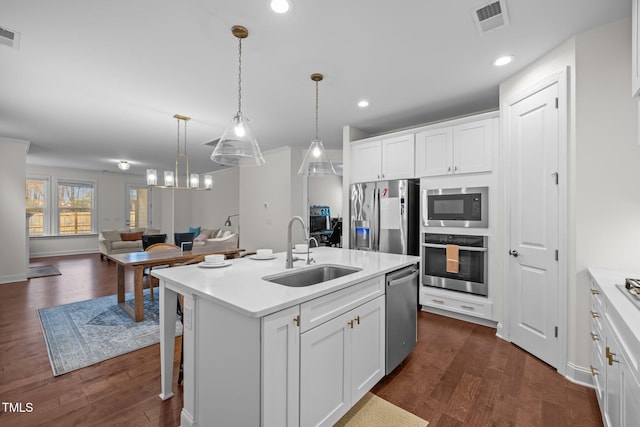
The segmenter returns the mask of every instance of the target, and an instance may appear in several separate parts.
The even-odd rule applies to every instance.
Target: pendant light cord
[[[238,79],[239,83],[238,88],[238,115],[242,114],[241,113],[241,87],[242,89],[241,80],[241,71],[242,43],[242,38],[238,38],[239,44],[239,52],[238,61],[239,65],[238,70]]]
[[[315,115],[315,139],[318,140],[318,93],[319,95],[318,88],[318,81],[316,81],[316,96]]]

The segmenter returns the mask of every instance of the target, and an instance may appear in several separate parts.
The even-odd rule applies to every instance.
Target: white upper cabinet
[[[421,132],[416,135],[416,167],[418,176],[431,176],[444,175],[452,173],[453,153],[453,127],[450,126]]]
[[[640,69],[639,62],[640,60],[638,52],[640,44],[639,41],[639,35],[638,26],[640,21],[639,16],[638,0],[632,0],[632,96],[636,96],[640,94]]]
[[[370,142],[353,145],[351,149],[351,182],[367,182],[379,180],[382,173],[381,154],[381,141]]]
[[[498,119],[491,118],[459,124],[452,126],[445,126],[434,129],[428,129],[416,134],[416,168],[418,176],[438,176],[452,174],[487,172],[492,170],[492,149],[494,137],[494,122]]]
[[[406,135],[361,143],[356,143],[352,145],[351,152],[351,182],[366,182],[399,179],[414,178],[414,134]]]
[[[382,174],[381,179],[385,180],[400,179],[407,179],[415,177],[414,164],[414,134],[382,140],[382,156],[381,160],[382,166]]]

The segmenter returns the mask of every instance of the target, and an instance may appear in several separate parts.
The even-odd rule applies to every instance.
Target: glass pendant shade
[[[238,111],[224,131],[219,141],[210,157],[212,161],[221,164],[231,166],[260,166],[266,163],[260,149],[257,141],[248,123],[248,119],[241,113],[242,75],[242,39],[248,37],[248,30],[242,26],[237,25],[232,27],[232,33],[238,40]]]
[[[156,186],[158,181],[157,180],[157,170],[153,169],[147,169],[147,185],[152,186]]]
[[[164,171],[164,186],[169,187],[174,187],[175,185],[174,172],[172,171]]]
[[[298,171],[298,175],[303,176],[321,176],[336,175],[335,169],[324,148],[322,140],[314,139],[309,148]]]
[[[204,187],[208,189],[211,189],[213,185],[213,179],[212,175],[204,175]]]
[[[224,165],[237,166],[259,166],[264,165],[265,161],[255,137],[248,123],[248,119],[239,111],[232,119],[226,128],[221,138],[217,144],[211,156],[211,160]]]
[[[190,176],[189,182],[189,186],[192,188],[198,188],[199,186],[199,174],[193,173],[191,173]]]
[[[323,176],[336,175],[336,171],[325,150],[323,143],[318,137],[318,82],[323,80],[324,76],[318,72],[311,75],[311,80],[315,82],[316,95],[315,98],[315,138],[312,142],[308,150],[298,171],[298,175],[303,176]]]

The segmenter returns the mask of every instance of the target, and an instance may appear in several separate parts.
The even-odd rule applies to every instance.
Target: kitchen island
[[[160,280],[160,303],[162,400],[172,397],[174,334],[177,294],[184,295],[184,406],[180,417],[182,426],[211,426],[222,425],[265,426],[332,425],[382,378],[385,368],[385,274],[419,262],[419,257],[322,247],[311,249],[315,264],[306,266],[304,261],[297,261],[293,270],[285,270],[285,253],[276,254],[271,260],[235,259],[228,266],[216,268],[189,266],[154,271],[153,275]],[[360,270],[346,276],[305,287],[291,287],[265,281],[262,277],[326,264],[355,267]]]

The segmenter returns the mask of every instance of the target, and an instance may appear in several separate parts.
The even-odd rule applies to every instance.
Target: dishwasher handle
[[[407,281],[411,281],[417,277],[420,271],[417,267],[413,266],[415,267],[405,269],[392,273],[387,276],[386,282],[389,287],[398,285],[404,283]]]

